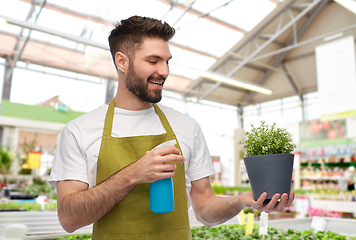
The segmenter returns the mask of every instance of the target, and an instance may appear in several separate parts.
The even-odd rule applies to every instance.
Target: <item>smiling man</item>
[[[195,120],[170,108],[157,103],[161,100],[163,86],[169,73],[169,61],[172,57],[169,48],[169,40],[175,35],[175,30],[167,24],[152,18],[133,16],[118,23],[109,36],[109,41],[112,57],[119,76],[119,84],[115,98],[108,104],[102,106],[67,123],[59,141],[55,155],[54,163],[49,181],[57,190],[58,215],[62,227],[69,233],[94,222],[92,240],[111,239],[158,239],[183,240],[192,238],[189,224],[188,209],[191,204],[198,220],[207,226],[211,226],[222,223],[233,217],[246,207],[268,212],[281,211],[292,203],[294,196],[292,192],[290,196],[276,194],[268,205],[262,205],[267,196],[264,192],[256,202],[253,198],[252,192],[232,197],[222,197],[214,195],[208,177],[214,173],[210,156],[201,129]],[[168,213],[155,213],[150,211],[149,196],[149,183],[173,177],[175,209]],[[159,144],[176,139],[177,145],[153,150]]]

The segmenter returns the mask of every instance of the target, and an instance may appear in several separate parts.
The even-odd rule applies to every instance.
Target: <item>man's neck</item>
[[[141,101],[143,100],[137,101],[129,101],[131,102],[125,101],[121,101],[120,98],[119,99],[117,95],[115,98],[115,107],[127,110],[134,111],[144,110],[149,108],[153,106],[153,104],[152,103]]]

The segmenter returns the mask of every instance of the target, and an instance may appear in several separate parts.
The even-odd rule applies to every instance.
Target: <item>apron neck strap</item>
[[[173,131],[165,115],[162,111],[158,106],[157,104],[153,104],[154,107],[156,112],[160,119],[163,126],[167,133],[173,133]]]
[[[115,98],[113,98],[109,105],[108,109],[106,114],[104,127],[103,132],[103,136],[111,136],[112,129],[112,125],[114,113]]]

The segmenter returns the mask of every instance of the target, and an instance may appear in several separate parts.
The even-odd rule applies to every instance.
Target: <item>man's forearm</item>
[[[82,227],[97,221],[108,213],[113,208],[132,190],[135,185],[134,181],[126,173],[126,169],[122,169],[121,171],[111,176],[110,178],[93,188],[85,190],[66,196],[59,202],[58,209],[58,214],[62,227],[68,232],[72,232]]]
[[[213,200],[206,206],[201,209],[200,214],[197,215],[198,220],[202,222],[204,225],[209,227],[224,223],[225,222],[237,215],[243,208],[241,204],[239,204],[238,196],[228,197],[215,196]]]
[[[255,202],[252,192],[247,192],[249,193],[244,193],[237,196],[229,197],[220,197],[218,196],[210,198],[211,200],[207,202],[204,206],[200,208],[199,215],[206,226],[213,226],[225,222],[233,217],[245,208],[252,208],[257,210],[261,212],[279,212],[284,210],[282,209],[291,205],[294,199],[294,194],[295,193],[291,192],[288,199],[288,193],[283,193],[282,196],[278,193],[274,194],[272,198],[268,204],[263,204],[267,197],[267,193],[263,193]]]

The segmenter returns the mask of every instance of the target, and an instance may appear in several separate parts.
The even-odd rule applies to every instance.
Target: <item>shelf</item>
[[[318,180],[331,181],[335,181],[344,180],[347,178],[343,177],[327,177],[329,176],[325,177],[310,177],[312,176],[307,177],[301,176],[300,179],[305,180]]]
[[[318,168],[322,166],[322,165],[326,167],[333,168],[337,167],[342,168],[347,168],[351,166],[356,167],[356,162],[328,162],[326,163],[322,163],[324,164],[318,163],[310,163],[310,166]],[[309,166],[309,162],[303,162],[299,165],[302,167],[307,167]]]
[[[341,212],[356,213],[356,202],[354,201],[350,201],[324,200],[320,200],[310,198],[310,206],[314,208],[321,208],[325,210],[339,212]]]

